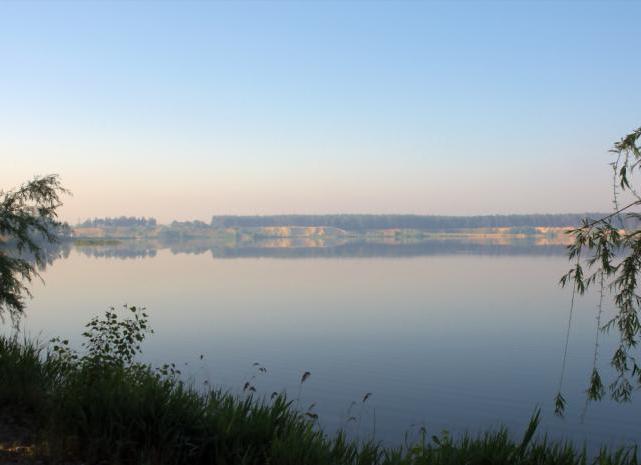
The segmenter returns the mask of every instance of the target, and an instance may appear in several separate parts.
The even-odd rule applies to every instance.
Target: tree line
[[[144,217],[132,217],[121,216],[119,217],[112,217],[88,219],[77,225],[80,227],[156,227],[157,223],[156,219],[152,217],[148,218]]]
[[[211,226],[220,228],[253,227],[297,226],[306,227],[333,227],[352,231],[382,229],[407,229],[440,230],[477,228],[516,227],[577,227],[585,217],[601,217],[601,213],[582,213],[580,214],[522,214],[500,215],[466,216],[409,215],[397,214],[388,215],[348,214],[324,215],[277,215],[255,216],[214,216],[211,221]]]
[[[174,221],[168,226],[173,229],[196,228],[246,228],[291,226],[302,227],[333,227],[350,231],[358,231],[384,229],[397,229],[442,230],[509,227],[514,228],[557,227],[578,227],[584,218],[600,218],[603,213],[571,213],[569,214],[521,214],[499,215],[459,216],[416,215],[393,214],[387,215],[365,214],[303,215],[274,215],[236,216],[232,215],[214,216],[209,224],[198,220],[190,221]],[[118,227],[132,227],[153,228],[158,225],[155,218],[120,216],[88,219],[78,224],[77,227],[97,227],[101,228]]]

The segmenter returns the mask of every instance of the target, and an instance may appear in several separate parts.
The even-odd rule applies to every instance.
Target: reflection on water
[[[471,432],[504,424],[520,432],[536,405],[543,407],[545,429],[554,436],[569,437],[592,444],[629,442],[641,436],[639,402],[621,406],[608,401],[591,406],[582,424],[580,416],[592,361],[596,297],[591,295],[577,302],[569,343],[564,388],[569,407],[565,421],[552,415],[565,335],[569,295],[558,287],[558,278],[568,267],[563,245],[540,245],[524,240],[505,244],[450,239],[416,243],[382,243],[354,242],[321,247],[268,247],[261,243],[234,249],[198,240],[163,244],[139,241],[100,246],[64,247],[55,254],[62,257],[44,272],[46,285],[36,284],[24,327],[46,339],[55,335],[70,337],[76,345],[84,323],[110,306],[127,304],[147,306],[156,334],[145,344],[145,359],[154,363],[174,361],[199,384],[206,380],[242,395],[242,385],[255,374],[254,361],[268,369],[252,383],[265,395],[284,389],[297,397],[299,380],[305,370],[312,373],[301,394],[301,406],[315,402],[321,424],[330,429],[344,426],[361,435],[376,431],[377,437],[390,442],[400,441],[405,431],[415,431],[424,424],[430,434],[446,429],[454,433]],[[609,354],[615,342],[606,336],[599,352]],[[367,392],[373,393],[364,408],[359,402]],[[360,424],[345,421],[356,413]],[[101,257],[140,258],[135,260],[114,260]],[[600,362],[607,373],[606,356]]]
[[[167,249],[174,254],[200,254],[209,253],[215,258],[260,257],[288,258],[335,257],[411,257],[450,254],[515,255],[563,255],[566,249],[564,245],[544,242],[534,239],[527,239],[492,241],[452,238],[437,240],[425,240],[413,242],[376,242],[363,240],[351,241],[314,241],[307,239],[274,239],[245,243],[239,246],[229,246],[205,239],[196,239],[181,241],[140,240],[122,241],[116,244],[100,245],[84,245],[75,247],[80,253],[94,257],[119,258],[142,258],[155,256],[158,250]],[[70,248],[68,244],[62,247]]]

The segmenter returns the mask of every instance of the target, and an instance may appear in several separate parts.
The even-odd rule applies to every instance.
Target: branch
[[[599,223],[605,223],[609,219],[623,212],[633,206],[641,204],[641,200],[635,200],[635,201],[621,208],[606,216],[599,219],[595,220],[574,230],[582,230],[589,229]]]

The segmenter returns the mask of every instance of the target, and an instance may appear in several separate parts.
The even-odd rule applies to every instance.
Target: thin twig
[[[577,230],[583,230],[591,228],[599,223],[604,223],[610,218],[621,213],[626,210],[633,206],[641,204],[641,200],[637,200],[625,206],[606,216],[599,219],[593,221],[576,229]]]
[[[600,286],[599,301],[597,307],[596,327],[593,360],[593,368],[590,381],[592,384],[592,375],[597,369],[599,342],[599,337],[602,330],[601,326],[601,322],[603,310],[603,303],[605,290],[604,273],[602,270],[600,273]],[[581,415],[581,423],[584,422],[590,398],[588,394],[585,400],[584,406]]]

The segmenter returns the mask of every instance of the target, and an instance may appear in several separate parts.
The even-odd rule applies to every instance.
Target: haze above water
[[[641,434],[639,401],[627,406],[606,402],[590,405],[583,423],[580,419],[585,389],[592,364],[596,299],[589,297],[579,300],[573,319],[564,387],[569,406],[565,420],[553,416],[553,399],[558,387],[570,298],[569,291],[558,288],[558,278],[569,267],[562,247],[457,246],[445,242],[404,254],[354,253],[289,253],[286,258],[268,250],[252,252],[248,257],[221,258],[214,250],[196,254],[160,249],[137,259],[97,257],[109,249],[72,248],[65,259],[56,260],[43,274],[46,285],[36,284],[24,327],[46,339],[55,336],[70,337],[76,345],[84,323],[109,307],[125,304],[147,306],[155,333],[144,345],[144,359],[156,364],[172,361],[195,383],[209,382],[242,395],[242,387],[257,371],[251,364],[258,362],[268,370],[253,381],[261,395],[286,389],[293,400],[299,396],[299,379],[305,370],[313,375],[302,387],[300,405],[303,410],[313,402],[321,424],[331,430],[343,426],[356,435],[374,435],[388,443],[398,443],[406,430],[413,436],[422,424],[431,435],[445,429],[457,434],[505,425],[519,435],[537,404],[543,408],[544,430],[557,437],[566,437],[592,444],[629,444]],[[601,359],[605,367],[611,350],[611,341],[604,337]],[[367,391],[373,394],[364,405],[360,402]]]

